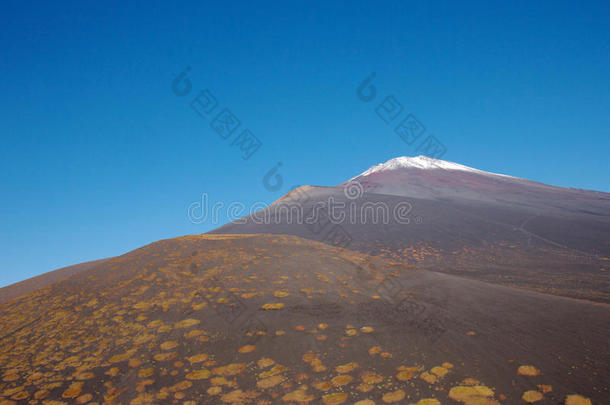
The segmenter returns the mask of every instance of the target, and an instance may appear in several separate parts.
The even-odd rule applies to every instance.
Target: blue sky
[[[391,94],[403,107],[403,116],[412,113],[448,150],[442,158],[486,170],[504,173],[557,185],[610,191],[610,45],[610,2],[467,2],[246,2],[86,2],[38,2],[4,1],[0,7],[0,172],[0,287],[65,265],[120,254],[160,239],[207,231],[218,226],[209,222],[194,224],[187,220],[187,207],[206,193],[210,202],[271,202],[297,184],[335,185],[391,157],[415,154],[416,145],[408,145],[374,112],[377,105]],[[218,102],[217,111],[227,107],[242,124],[226,141],[189,104],[205,88]],[[232,140],[248,128],[263,144],[247,161]],[[356,97],[356,88],[373,71],[377,98],[367,104]],[[172,81],[189,65],[190,94],[178,97],[172,90]],[[263,186],[262,178],[279,162],[283,186],[274,192]]]

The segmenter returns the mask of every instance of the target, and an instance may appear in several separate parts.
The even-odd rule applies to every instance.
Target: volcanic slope
[[[0,288],[0,304],[9,300],[34,291],[40,288],[51,284],[60,280],[68,277],[78,272],[89,269],[96,265],[103,263],[106,259],[98,259],[100,260],[91,261],[77,264],[61,268],[15,283],[5,287]]]
[[[610,194],[552,187],[524,180],[455,170],[410,168],[390,170],[357,177],[355,182],[333,187],[304,186],[292,191],[265,209],[215,229],[212,234],[259,233],[290,234],[344,247],[373,255],[379,255],[422,268],[466,277],[558,295],[610,303]]]
[[[115,258],[46,287],[0,305],[0,405],[11,404],[267,404],[516,404],[524,400],[545,404],[572,404],[603,403],[610,396],[609,307],[602,305],[494,285],[450,275],[406,268],[403,264],[292,236],[278,235],[198,235],[160,241]]]

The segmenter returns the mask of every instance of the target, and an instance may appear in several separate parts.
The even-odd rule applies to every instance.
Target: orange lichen
[[[74,383],[73,383],[63,392],[62,397],[65,398],[75,398],[81,395],[83,384],[82,382],[76,382]]]
[[[242,346],[238,351],[238,352],[243,354],[250,353],[256,350],[256,346],[252,345],[244,345],[246,346]]]
[[[185,358],[192,364],[194,364],[206,361],[209,357],[208,354],[200,353],[202,354],[198,354]]]
[[[404,391],[399,389],[395,391],[384,394],[382,397],[383,402],[388,403],[393,403],[401,401],[407,395]]]
[[[265,389],[273,387],[277,385],[285,380],[285,377],[280,375],[276,375],[274,376],[268,377],[258,381],[257,383],[257,387],[263,389]]]
[[[340,375],[331,379],[331,382],[333,386],[338,387],[346,385],[353,381],[353,377],[349,375]]]
[[[533,403],[539,401],[543,399],[543,394],[538,391],[531,390],[524,392],[521,399],[528,403]]]
[[[267,310],[278,310],[284,307],[284,303],[267,303],[262,306],[262,309]]]
[[[552,392],[552,386],[550,385],[546,385],[540,384],[538,385],[537,386],[538,390],[543,393],[547,393]]]
[[[314,388],[321,391],[327,391],[331,389],[332,388],[332,384],[330,382],[324,381],[325,382],[320,382],[313,384]]]
[[[499,405],[499,403],[492,399],[494,392],[488,387],[481,385],[477,385],[475,386],[457,386],[450,389],[449,393],[449,397],[454,400],[469,405],[485,404],[488,405]]]
[[[346,364],[335,367],[335,371],[338,373],[343,374],[348,373],[352,371],[358,367],[358,363],[352,362]]]
[[[525,366],[520,366],[517,371],[518,375],[531,376],[536,376],[540,374],[539,370],[533,366],[529,365],[523,365]]]
[[[226,376],[232,376],[240,373],[244,370],[246,369],[246,364],[242,363],[235,363],[224,366],[213,369],[213,373],[217,375]]]
[[[565,405],[592,405],[592,404],[591,400],[586,398],[579,395],[573,394],[574,395],[569,395],[567,396],[565,401]]]
[[[161,344],[160,347],[163,350],[169,350],[173,349],[178,346],[178,343],[174,341],[166,341]]]
[[[183,320],[178,322],[173,326],[176,328],[180,329],[184,328],[188,328],[196,325],[200,323],[200,321],[196,319],[185,319]]]
[[[335,394],[330,394],[323,396],[322,400],[323,400],[324,405],[333,405],[340,404],[346,401],[348,397],[348,394],[344,393],[333,393]]]
[[[206,369],[202,369],[202,370],[193,371],[186,375],[185,377],[189,380],[197,380],[206,379],[210,377],[211,376],[211,372],[210,371]]]

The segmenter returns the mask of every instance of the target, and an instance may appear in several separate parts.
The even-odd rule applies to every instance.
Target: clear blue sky
[[[212,201],[270,202],[299,184],[335,185],[390,157],[415,154],[415,148],[404,143],[375,113],[375,106],[390,93],[447,147],[446,160],[557,185],[610,191],[610,2],[383,2],[168,2],[38,2],[4,1],[0,7],[0,188],[0,287],[69,264],[120,254],[156,240],[211,230],[216,224],[191,224],[186,217],[187,206],[206,192]],[[217,98],[220,108],[229,108],[239,119],[264,144],[249,160],[243,160],[237,147],[219,136],[188,104],[205,87]],[[378,98],[367,104],[356,97],[356,87],[373,71]],[[192,93],[181,98],[172,92],[172,80],[189,65]],[[279,161],[284,184],[277,192],[262,186],[263,175]]]

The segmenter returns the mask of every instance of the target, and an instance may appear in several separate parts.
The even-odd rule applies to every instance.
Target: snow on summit
[[[438,170],[438,169],[470,172],[480,174],[507,177],[513,177],[511,176],[488,172],[480,170],[456,163],[438,159],[431,158],[426,156],[421,155],[414,157],[408,157],[404,156],[391,159],[384,163],[381,163],[374,166],[352,179],[369,175],[374,173],[393,170],[408,169]]]

